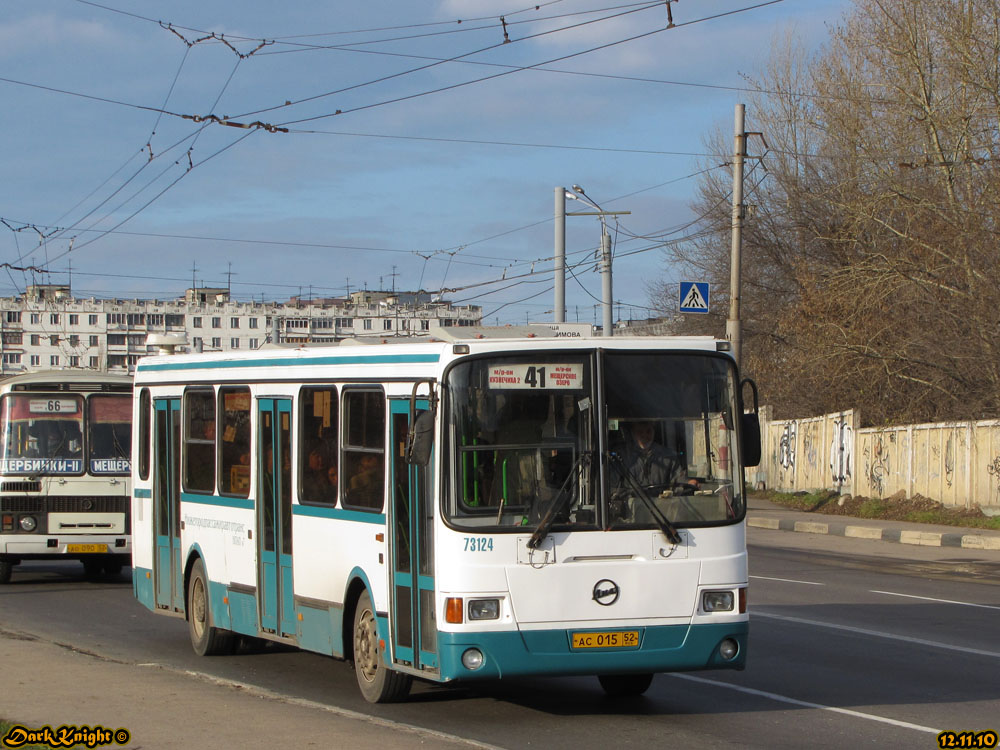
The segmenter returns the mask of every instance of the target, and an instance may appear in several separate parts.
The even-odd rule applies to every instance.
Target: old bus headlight
[[[19,524],[22,530],[26,532],[31,532],[35,530],[37,526],[37,520],[32,516],[22,516],[19,521]]]
[[[732,591],[705,591],[702,595],[702,609],[706,612],[719,612],[732,611],[734,608],[734,597]]]
[[[469,621],[499,619],[499,599],[480,599],[478,600],[470,600],[468,604],[468,617]]]

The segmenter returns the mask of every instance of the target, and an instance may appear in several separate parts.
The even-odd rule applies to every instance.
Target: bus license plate
[[[66,548],[67,553],[108,553],[108,544],[68,544]]]
[[[572,632],[572,649],[593,648],[637,648],[639,644],[639,632],[634,630],[628,631],[594,632]]]

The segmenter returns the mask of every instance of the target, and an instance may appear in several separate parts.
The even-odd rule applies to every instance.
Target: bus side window
[[[385,399],[382,391],[352,390],[343,392],[343,439],[342,452],[343,460],[344,506],[378,510],[383,507],[385,492],[384,468],[385,440]]]
[[[190,490],[212,493],[215,488],[215,401],[213,389],[187,390],[183,400],[184,416],[184,488]]]
[[[303,502],[335,505],[337,501],[338,484],[337,391],[332,387],[303,388],[300,395],[300,422],[301,438],[299,442],[299,497]]]
[[[219,397],[221,429],[219,485],[221,494],[248,497],[250,484],[250,443],[251,427],[250,422],[251,404],[250,392],[248,388],[221,388]]]

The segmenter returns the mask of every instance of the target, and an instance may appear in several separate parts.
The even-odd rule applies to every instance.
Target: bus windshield
[[[131,396],[127,394],[96,394],[88,398],[88,424],[89,464],[90,473],[97,475],[114,474],[130,474],[131,418]]]
[[[83,445],[83,400],[80,396],[64,394],[55,395],[22,393],[5,394],[0,404],[0,440],[2,444],[2,469],[4,473],[32,475],[43,474],[77,474],[83,471],[82,449]]]
[[[645,528],[663,527],[662,518],[681,526],[712,525],[733,522],[743,517],[742,481],[734,482],[736,393],[735,372],[730,359],[699,353],[659,352],[624,352],[611,350],[596,354],[500,355],[457,364],[449,373],[447,385],[451,482],[445,505],[448,522],[462,528],[531,531],[539,527],[566,530]]]

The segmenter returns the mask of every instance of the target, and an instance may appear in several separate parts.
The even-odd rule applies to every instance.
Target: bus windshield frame
[[[677,527],[721,526],[741,522],[746,510],[736,427],[740,413],[735,365],[730,357],[703,350],[609,350],[487,354],[452,364],[445,376],[445,471],[442,516],[451,528],[493,533],[547,531],[583,531],[663,528],[663,518]]]

